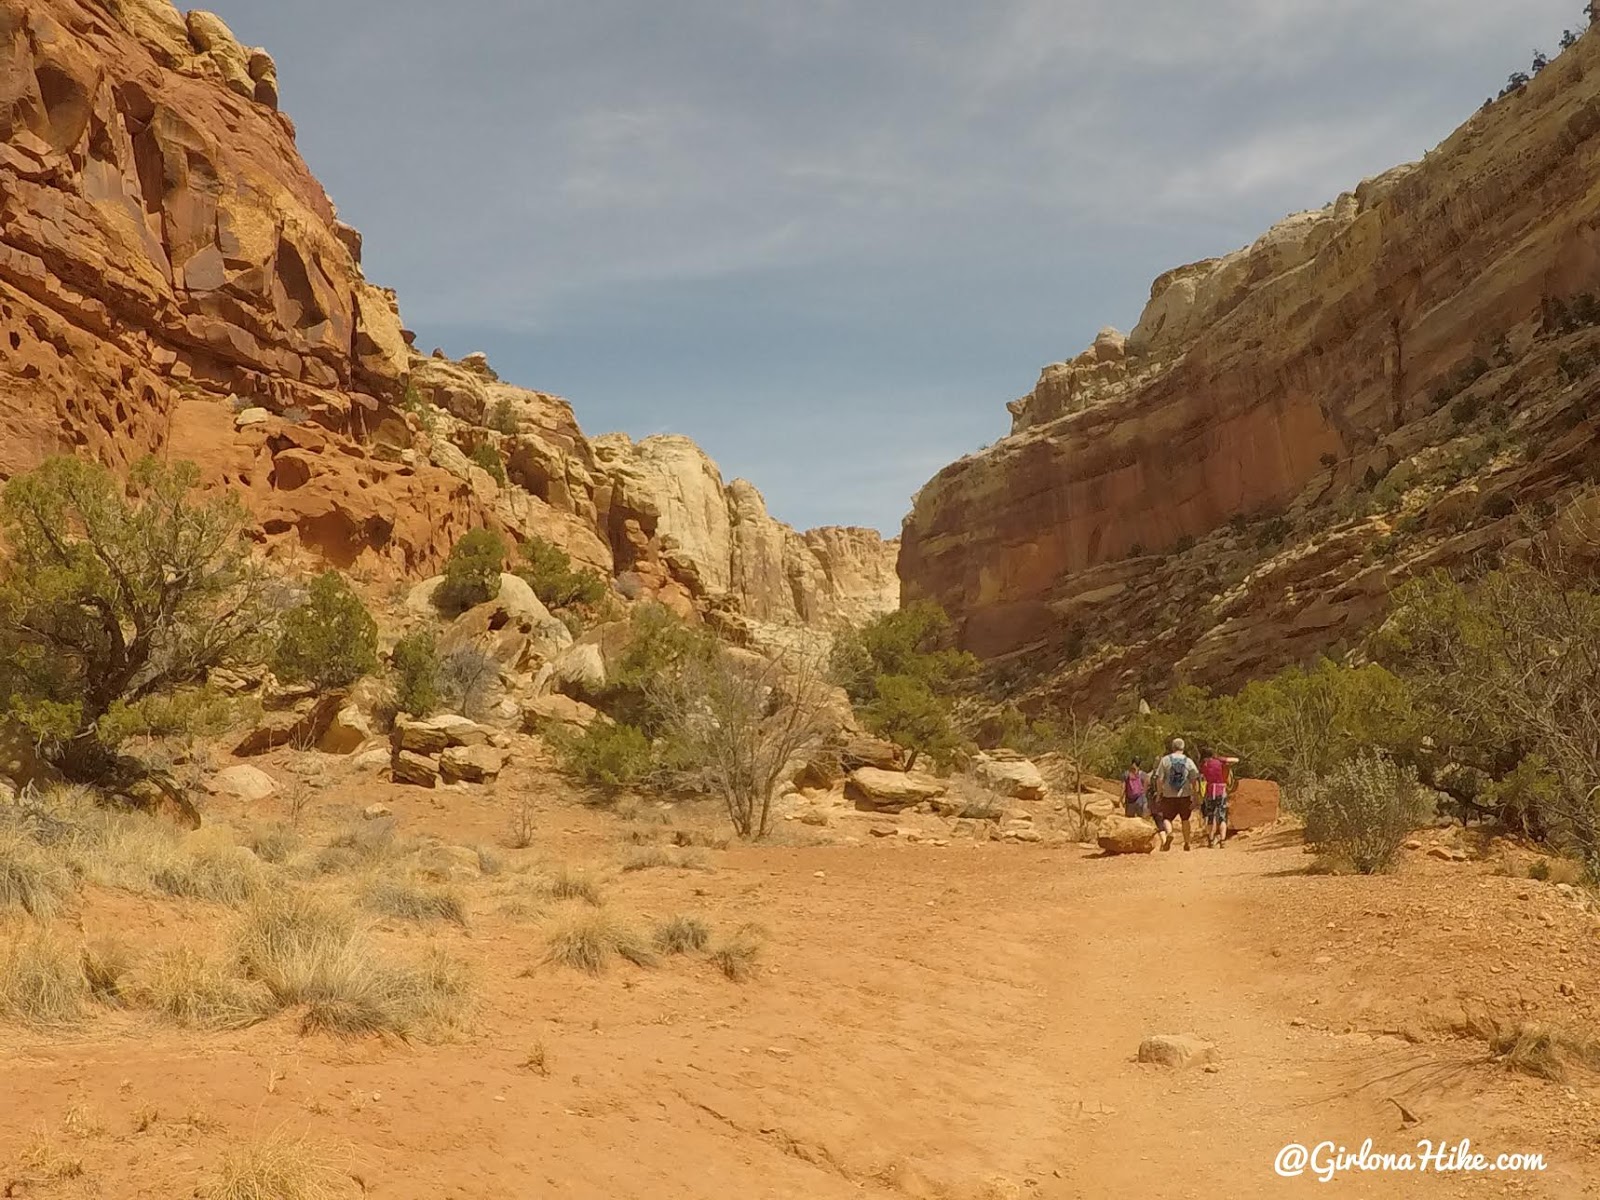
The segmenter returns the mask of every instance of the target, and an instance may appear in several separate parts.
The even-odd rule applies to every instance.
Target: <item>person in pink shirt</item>
[[[1224,847],[1227,834],[1228,806],[1228,785],[1229,767],[1226,760],[1216,755],[1210,747],[1201,749],[1200,771],[1205,790],[1202,802],[1202,818],[1206,826],[1209,847],[1218,848]]]

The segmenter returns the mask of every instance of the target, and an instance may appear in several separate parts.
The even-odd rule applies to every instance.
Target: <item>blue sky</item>
[[[1422,154],[1583,15],[1574,0],[869,0],[280,0],[210,0],[242,41],[272,51],[302,152],[348,220],[364,232],[367,276],[395,288],[422,350],[485,351],[507,380],[568,396],[587,432],[684,433],[701,442],[730,477],[754,480],[776,515],[797,525],[864,524],[895,532],[915,490],[941,466],[1008,430],[1005,402],[1030,390],[1041,365],[1077,354],[1103,325],[1132,326],[1159,272],[1248,243],[1284,214],[1324,204],[1365,177]]]

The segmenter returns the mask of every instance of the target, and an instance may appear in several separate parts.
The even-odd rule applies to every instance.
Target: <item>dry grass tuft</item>
[[[92,995],[99,1002],[114,1007],[121,1007],[127,999],[125,992],[137,958],[135,951],[125,942],[116,937],[107,936],[94,939],[82,949],[81,968]]]
[[[418,922],[444,920],[465,927],[467,920],[464,898],[456,889],[445,886],[425,885],[402,879],[374,878],[361,890],[360,901],[364,908],[381,915]]]
[[[713,948],[709,956],[712,963],[731,981],[739,983],[745,982],[754,976],[758,969],[763,933],[759,926],[747,924],[740,927]]]
[[[45,927],[23,932],[0,959],[0,1017],[36,1027],[66,1026],[77,1023],[82,1017],[89,990],[83,971],[78,950],[56,929]]]
[[[730,844],[730,839],[727,835],[709,833],[698,830],[686,830],[680,829],[673,832],[673,844],[683,848],[691,848],[696,847],[717,850],[726,850]]]
[[[704,950],[710,941],[710,928],[701,918],[687,915],[676,915],[657,924],[653,936],[654,946],[666,955],[682,954]]]
[[[247,911],[237,939],[237,955],[247,977],[262,984],[279,1008],[303,1006],[302,1029],[349,1037],[377,1034],[404,1038],[417,1031],[436,1032],[460,1024],[469,1008],[470,982],[462,970],[446,957],[432,956],[419,967],[388,962],[357,930],[353,911],[307,894],[290,892],[260,900]]]
[[[521,1068],[542,1077],[548,1077],[551,1072],[546,1044],[541,1040],[535,1042],[520,1065]]]
[[[152,881],[159,890],[173,896],[220,903],[234,907],[242,905],[261,893],[267,887],[267,878],[260,861],[250,850],[235,843],[229,830],[219,826],[211,826],[194,832],[185,839],[167,863],[155,871]]]
[[[258,1140],[237,1148],[224,1155],[213,1175],[197,1193],[206,1200],[335,1200],[350,1193],[346,1182],[330,1163],[327,1152],[304,1136],[293,1136],[281,1129]]]
[[[178,947],[153,954],[132,980],[128,990],[135,1004],[153,1011],[184,1027],[216,1030],[244,1028],[268,1017],[275,1007],[265,988],[237,976],[231,963],[189,947]]]
[[[333,838],[314,860],[315,871],[322,874],[336,874],[375,869],[403,855],[408,849],[397,836],[394,818],[384,818],[351,826]]]
[[[549,895],[558,900],[581,900],[598,908],[602,902],[602,891],[599,882],[586,872],[575,870],[563,865],[551,876],[545,887]]]
[[[703,855],[695,851],[675,851],[656,845],[640,850],[629,857],[622,866],[622,871],[629,872],[660,868],[669,868],[685,870],[711,870]]]
[[[1600,1071],[1600,1040],[1591,1035],[1534,1022],[1502,1019],[1477,1011],[1455,1025],[1454,1032],[1486,1042],[1494,1059],[1508,1069],[1554,1082],[1565,1082],[1575,1067],[1590,1071]]]
[[[657,965],[657,957],[640,934],[607,911],[579,914],[557,926],[549,936],[545,961],[593,974],[599,974],[605,970],[613,956],[621,957],[637,966],[650,967]]]
[[[16,828],[0,828],[0,909],[19,909],[40,920],[48,920],[57,914],[74,891],[75,885],[71,872],[30,837]]]
[[[29,1143],[19,1156],[18,1165],[31,1175],[48,1180],[70,1180],[81,1179],[86,1173],[82,1157],[61,1150],[44,1129],[35,1131]]]
[[[263,862],[276,865],[284,865],[300,850],[303,840],[300,834],[292,825],[280,821],[268,825],[252,827],[244,844]]]

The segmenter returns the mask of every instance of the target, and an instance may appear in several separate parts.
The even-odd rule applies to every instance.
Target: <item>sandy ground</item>
[[[711,870],[616,872],[639,825],[551,799],[540,808],[534,848],[504,852],[507,874],[469,885],[473,916],[465,930],[384,923],[379,936],[395,943],[441,943],[472,963],[483,1000],[470,1033],[454,1044],[345,1043],[301,1035],[289,1017],[227,1035],[178,1031],[133,1014],[103,1015],[67,1038],[1,1027],[0,1194],[33,1197],[189,1197],[227,1146],[276,1130],[307,1132],[334,1153],[355,1194],[421,1200],[522,1200],[529,1197],[938,1197],[1577,1196],[1600,1195],[1600,1094],[1591,1078],[1559,1084],[1508,1073],[1477,1044],[1437,1032],[1448,1013],[1478,1001],[1593,1029],[1600,983],[1600,920],[1542,885],[1415,857],[1400,876],[1375,880],[1310,877],[1296,837],[1269,833],[1216,850],[1103,860],[1087,850],[989,844],[737,847],[707,854]],[[619,964],[597,979],[542,963],[541,923],[500,914],[507,879],[524,861],[609,863],[608,905],[644,920],[687,911],[724,928],[755,920],[766,930],[760,974],[733,984],[702,958],[672,959],[654,971]],[[1351,1173],[1332,1186],[1275,1175],[1274,1158],[1285,1144],[1331,1142],[1395,1153],[1466,1137],[1481,1151],[1547,1154],[1545,1173]],[[404,829],[472,842],[504,828],[506,799],[383,790]],[[81,908],[85,933],[112,927],[156,940],[200,937],[226,915],[199,907],[96,893]],[[1134,1061],[1149,1033],[1194,1033],[1217,1043],[1220,1069],[1175,1071]],[[20,1165],[24,1151],[44,1144],[83,1161],[81,1177],[48,1181]],[[542,1046],[548,1074],[524,1066]]]

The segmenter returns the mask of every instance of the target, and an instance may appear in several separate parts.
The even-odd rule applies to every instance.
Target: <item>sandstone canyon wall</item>
[[[241,46],[220,19],[201,11],[181,15],[168,0],[0,0],[0,480],[60,451],[90,455],[117,467],[150,453],[197,460],[211,483],[239,491],[251,509],[264,554],[309,566],[325,562],[382,580],[431,574],[460,533],[479,524],[558,542],[581,562],[688,611],[724,611],[757,623],[835,625],[895,606],[895,545],[866,530],[794,531],[771,518],[753,486],[724,483],[714,463],[684,438],[586,438],[565,400],[501,383],[480,355],[458,364],[414,352],[394,294],[366,282],[361,269],[362,244],[297,154],[294,125],[279,111],[276,68],[266,51]],[[504,487],[469,458],[483,444],[501,456],[508,478]]]
[[[933,597],[953,614],[969,649],[1002,662],[999,674],[1071,691],[1094,706],[1180,678],[1225,686],[1353,637],[1384,608],[1393,583],[1420,568],[1457,565],[1519,537],[1517,515],[1559,508],[1595,473],[1594,331],[1600,309],[1600,34],[1589,32],[1525,87],[1486,107],[1420,162],[1367,181],[1322,210],[1288,218],[1247,249],[1162,275],[1136,328],[1127,338],[1108,329],[1078,359],[1046,368],[1034,392],[1011,405],[1013,432],[994,446],[943,469],[919,494],[904,527],[899,568],[906,600]]]

